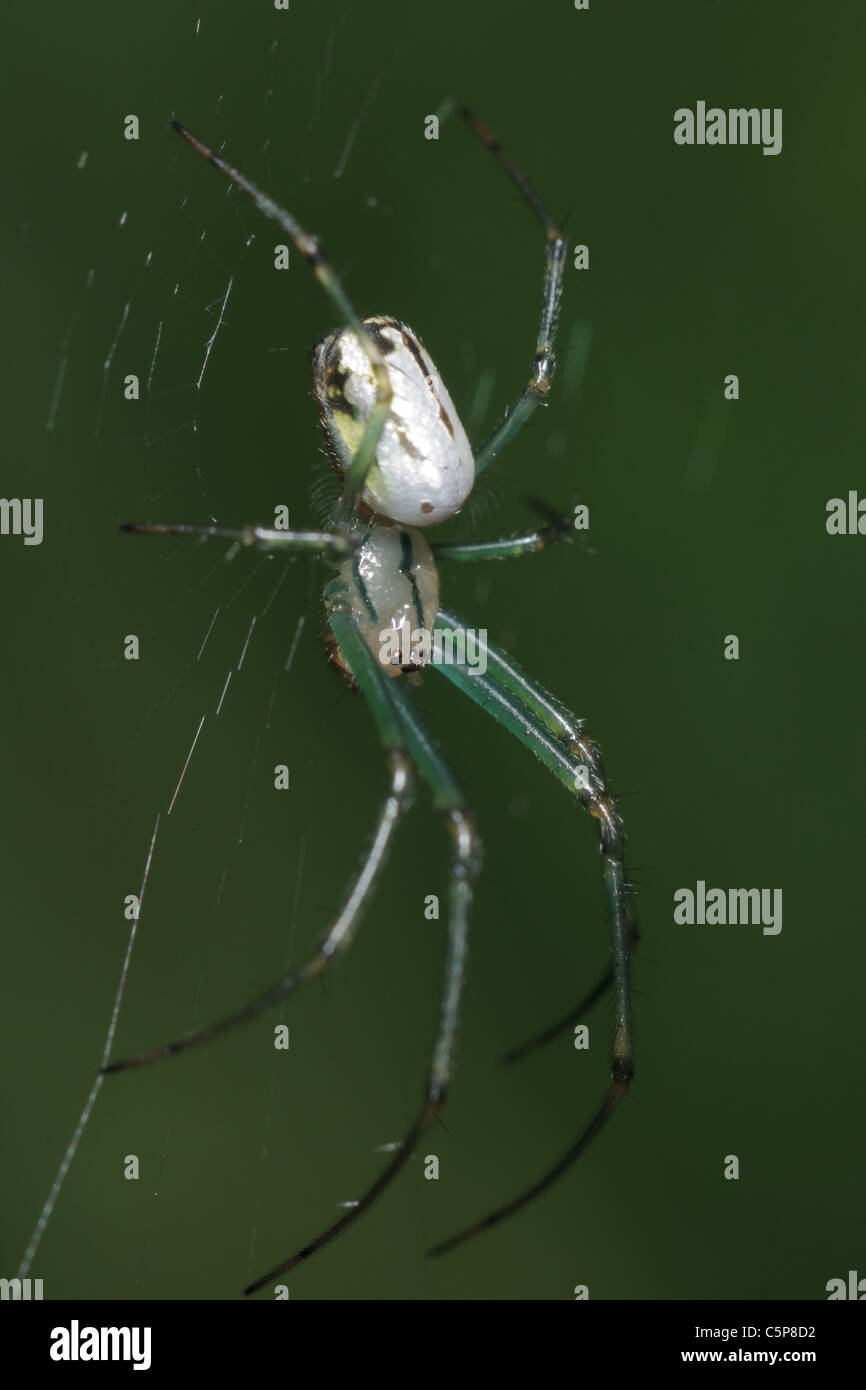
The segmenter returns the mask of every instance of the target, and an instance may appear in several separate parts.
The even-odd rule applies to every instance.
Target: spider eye
[[[362,499],[377,514],[406,525],[425,526],[441,522],[459,513],[475,482],[475,466],[471,446],[448,393],[433,362],[415,334],[407,326],[392,318],[372,317],[363,323],[381,352],[394,394]],[[376,399],[376,385],[367,353],[353,330],[344,329],[321,340],[313,351],[313,369],[317,402],[329,449],[336,467],[343,473],[355,456]]]

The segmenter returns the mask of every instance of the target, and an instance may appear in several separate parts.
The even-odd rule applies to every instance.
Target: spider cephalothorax
[[[417,529],[388,522],[370,522],[359,532],[356,549],[340,564],[338,578],[329,587],[329,599],[342,592],[358,628],[372,654],[389,675],[414,674],[429,662],[429,653],[419,634],[432,632],[439,606],[439,575],[429,544]],[[352,672],[339,648],[332,658],[339,668]]]

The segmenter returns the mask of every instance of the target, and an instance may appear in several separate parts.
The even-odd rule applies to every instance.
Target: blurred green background
[[[346,1237],[289,1278],[291,1298],[566,1299],[584,1282],[593,1298],[823,1298],[826,1280],[866,1266],[863,1224],[863,1004],[863,539],[825,535],[826,500],[866,486],[863,463],[862,8],[800,4],[595,3],[582,14],[568,0],[408,6],[400,0],[270,8],[157,0],[143,14],[92,1],[83,11],[6,17],[6,50],[23,55],[8,88],[3,244],[6,430],[3,495],[45,497],[45,543],[0,542],[6,651],[0,683],[4,735],[2,1274],[13,1274],[97,1067],[126,939],[123,896],[137,891],[157,811],[164,813],[114,1054],[161,1042],[244,1001],[301,956],[337,907],[378,809],[384,773],[369,718],[321,662],[320,568],[118,535],[124,519],[266,521],[285,502],[296,524],[317,519],[310,488],[325,476],[306,354],[335,317],[298,257],[284,276],[272,272],[273,231],[166,129],[172,111],[318,231],[361,312],[397,314],[420,333],[478,439],[526,379],[539,309],[542,237],[512,188],[455,119],[426,142],[423,119],[453,93],[478,108],[591,257],[589,271],[567,271],[556,391],[448,534],[490,536],[524,528],[527,492],[592,510],[588,546],[443,576],[443,600],[502,643],[582,717],[601,744],[626,818],[643,939],[635,970],[637,1082],[611,1127],[575,1171],[515,1220],[440,1262],[422,1251],[538,1176],[592,1111],[606,1083],[610,1012],[595,1011],[588,1055],[564,1042],[514,1069],[499,1064],[503,1051],[572,1005],[606,959],[606,930],[594,828],[525,752],[433,673],[417,701],[465,782],[485,839],[457,1076],[444,1119],[384,1201]],[[377,1147],[401,1134],[418,1100],[437,1007],[445,925],[424,920],[423,897],[446,889],[446,838],[422,795],[354,951],[337,973],[283,1010],[292,1049],[272,1052],[273,1017],[183,1059],[107,1080],[34,1266],[48,1297],[225,1298],[320,1228],[379,1171]],[[697,103],[784,108],[784,152],[674,146],[673,111]],[[784,889],[784,928],[675,926],[673,892],[696,884]],[[202,713],[206,721],[173,814],[164,814]],[[149,393],[124,403],[122,377],[152,370]],[[200,389],[195,387],[230,279],[231,291]],[[273,792],[275,763],[290,765],[291,792]],[[126,633],[142,640],[137,664],[120,657]],[[245,661],[214,711],[255,617]],[[740,401],[721,399],[728,372],[740,376]],[[121,138],[126,114],[140,116],[140,141]],[[740,1156],[740,1181],[722,1179],[725,1155]],[[426,1153],[440,1156],[440,1181],[423,1180]],[[140,1181],[122,1179],[128,1153],[140,1156]],[[721,658],[728,633],[741,641],[738,663]]]

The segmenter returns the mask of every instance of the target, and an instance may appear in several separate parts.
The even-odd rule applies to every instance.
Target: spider
[[[173,129],[289,236],[338,312],[344,325],[321,340],[311,353],[315,391],[329,455],[341,478],[341,488],[328,531],[289,531],[150,522],[126,524],[125,532],[229,538],[236,546],[318,556],[332,571],[323,591],[329,659],[366,701],[387,760],[387,786],[373,840],[339,913],[307,962],[234,1013],[165,1045],[111,1062],[102,1071],[109,1074],[176,1055],[249,1021],[330,967],[346,952],[383,870],[397,826],[409,808],[415,775],[426,783],[451,835],[446,960],[438,1024],[420,1109],[383,1169],[362,1197],[320,1234],[244,1289],[250,1295],[304,1261],[353,1224],[389,1186],[443,1106],[451,1079],[465,968],[470,909],[481,859],[481,844],[463,791],[439,747],[422,722],[405,687],[430,664],[524,744],[597,821],[611,935],[610,965],[593,989],[569,1015],[507,1056],[512,1061],[562,1033],[612,986],[615,1013],[610,1084],[601,1103],[566,1151],[532,1185],[473,1225],[443,1241],[428,1253],[441,1255],[524,1208],[572,1165],[603,1127],[628,1089],[633,1075],[630,958],[638,937],[625,865],[623,826],[608,789],[600,756],[579,720],[484,635],[475,637],[476,661],[469,660],[474,634],[457,615],[439,606],[438,562],[467,562],[525,556],[563,537],[569,523],[560,520],[520,536],[472,543],[430,545],[420,531],[460,513],[478,475],[495,459],[549,393],[555,368],[554,345],[567,249],[566,240],[523,173],[482,122],[464,107],[461,117],[518,188],[542,227],[546,241],[541,315],[530,380],[486,441],[474,454],[448,393],[420,339],[402,322],[382,315],[360,320],[317,239],[243,175],[173,119]],[[410,635],[395,657],[393,637]]]

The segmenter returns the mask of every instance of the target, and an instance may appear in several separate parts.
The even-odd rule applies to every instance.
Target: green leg
[[[369,360],[376,384],[376,400],[356,454],[345,478],[336,518],[338,529],[347,530],[353,520],[369,469],[373,461],[382,430],[389,414],[393,392],[382,354],[355,311],[336,274],[324,255],[319,241],[304,230],[294,217],[260,190],[238,170],[223,160],[176,121],[172,119],[171,126],[197,153],[206,159],[234,185],[250,198],[262,214],[278,224],[309,264],[315,276],[345,321],[355,332]]]
[[[347,950],[354,938],[363,912],[385,867],[395,828],[410,804],[412,787],[412,765],[406,751],[402,728],[392,706],[386,677],[380,682],[370,683],[367,698],[389,760],[389,784],[373,841],[341,911],[331,927],[311,956],[305,963],[236,1011],[179,1039],[104,1065],[101,1073],[113,1073],[164,1059],[195,1047],[227,1033],[257,1017],[334,964]],[[347,657],[354,662],[361,662],[367,650],[350,621],[340,627]],[[334,615],[339,626],[345,615]],[[330,587],[342,587],[337,579]]]
[[[256,1018],[333,965],[343,956],[354,939],[364,911],[386,866],[395,829],[411,802],[412,768],[408,758],[399,747],[392,746],[388,748],[389,764],[388,788],[372,843],[340,913],[313,953],[305,963],[249,1002],[229,1015],[171,1042],[126,1057],[105,1065],[99,1075],[119,1072],[165,1059],[213,1040]]]
[[[611,931],[611,963],[615,1017],[611,1081],[608,1091],[593,1117],[561,1157],[536,1183],[505,1205],[433,1249],[430,1254],[440,1254],[506,1219],[543,1192],[576,1161],[606,1122],[629,1087],[633,1075],[630,958],[633,941],[633,925],[625,874],[623,826],[606,786],[599,756],[577,720],[535,683],[505,653],[487,645],[487,672],[466,665],[442,664],[437,668],[528,748],[598,821]],[[438,629],[466,634],[465,625],[455,615],[440,611],[435,622]]]
[[[582,767],[572,788],[578,791],[580,782],[589,787],[593,782],[600,793],[606,788],[606,775],[600,754],[583,729],[583,721],[576,718],[560,702],[529,676],[511,656],[495,646],[478,639],[479,657],[483,648],[487,670],[520,704],[526,707],[549,733],[580,759]],[[514,1062],[569,1030],[604,993],[613,980],[613,970],[609,967],[579,1004],[566,1015],[537,1036],[511,1050],[505,1059]],[[465,625],[457,615],[440,610],[436,623],[453,632],[465,631]],[[630,950],[634,950],[640,935],[629,898],[626,902]]]
[[[571,517],[556,514],[544,504],[533,501],[536,510],[551,518],[550,524],[523,535],[472,543],[435,543],[431,546],[436,560],[467,562],[492,559],[517,558],[543,550],[561,540],[572,538]]]
[[[326,590],[331,629],[368,704],[387,748],[404,750],[430,788],[435,806],[446,814],[453,842],[449,882],[448,945],[439,1021],[420,1110],[391,1159],[362,1197],[334,1223],[285,1261],[281,1261],[243,1291],[250,1295],[306,1260],[355,1222],[383,1193],[409,1159],[418,1142],[443,1107],[453,1068],[454,1050],[465,970],[468,929],[474,882],[480,862],[480,846],[463,793],[441,753],[399,683],[383,671],[361,637],[349,612],[342,607],[345,586],[337,579]]]
[[[544,229],[547,244],[545,255],[542,307],[531,376],[524,390],[500,423],[475,454],[476,473],[482,472],[511,440],[536,409],[548,397],[555,368],[554,345],[567,249],[567,241],[523,173],[481,121],[465,108],[460,111],[463,118],[519,189]]]
[[[348,558],[356,548],[355,543],[343,534],[312,531],[289,531],[273,530],[254,525],[241,528],[232,528],[182,523],[124,523],[119,528],[122,532],[151,535],[183,535],[206,539],[216,538],[234,541],[230,556],[238,547],[249,547],[267,550],[319,554],[336,561]]]
[[[564,706],[537,683],[505,652],[477,636],[479,656],[483,653],[487,670],[538,719],[546,731],[576,753],[583,734],[583,722],[571,714]],[[440,608],[435,625],[445,631],[466,632],[466,626],[459,616]]]

